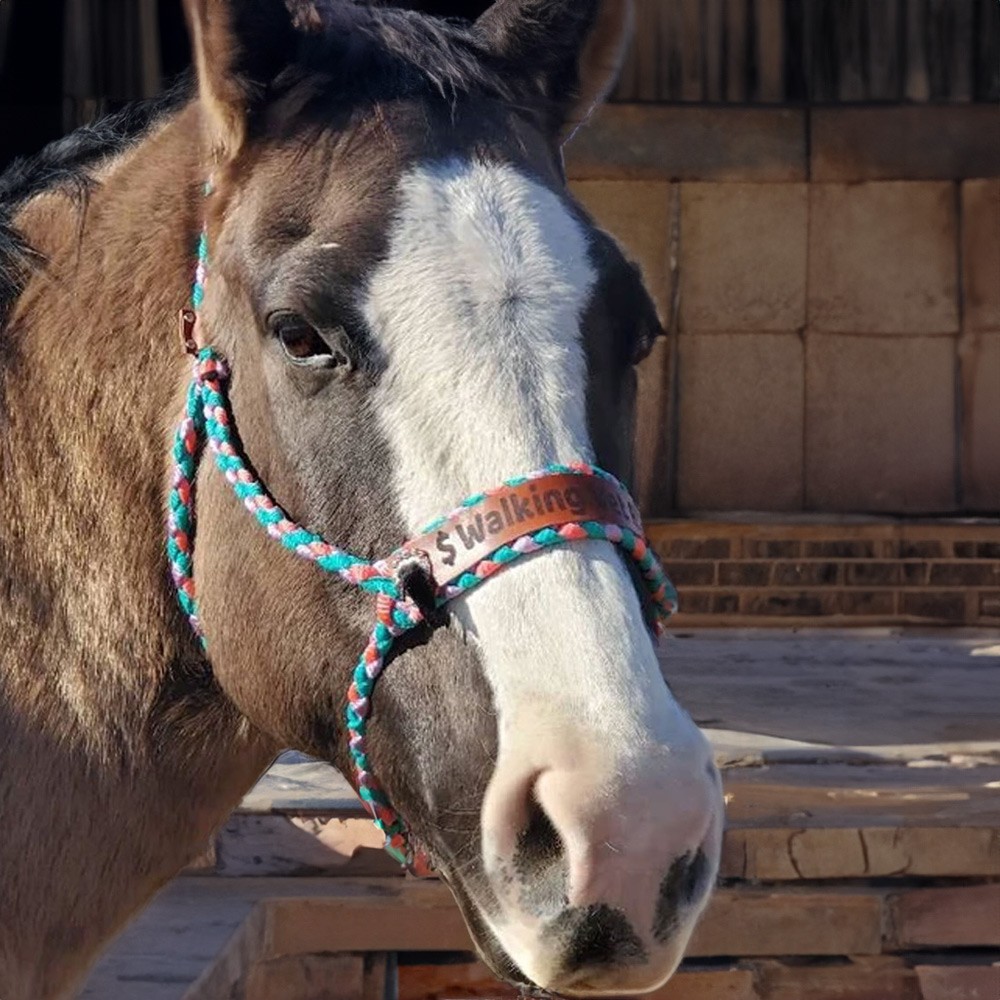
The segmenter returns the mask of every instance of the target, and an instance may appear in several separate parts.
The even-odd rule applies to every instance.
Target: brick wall
[[[799,622],[860,625],[966,625],[1000,626],[1000,525],[993,523],[947,524],[894,522],[802,524],[676,521],[653,523],[649,528],[650,538],[679,591],[682,605],[676,625],[721,624],[787,624]]]
[[[736,511],[856,513],[879,515],[1000,514],[1000,109],[992,106],[783,109],[620,105],[611,107],[571,145],[569,167],[577,196],[642,264],[672,336],[662,341],[640,374],[639,494],[649,516]]]

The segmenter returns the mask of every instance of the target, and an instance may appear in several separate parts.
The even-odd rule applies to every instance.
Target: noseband
[[[198,346],[197,329],[208,263],[208,237],[203,233],[199,246],[197,275],[190,308],[181,313],[181,333],[185,348],[194,358],[194,371],[187,395],[185,414],[176,431],[173,449],[174,470],[169,500],[168,552],[179,601],[202,648],[208,648],[198,611],[193,574],[195,482],[205,443],[236,496],[269,535],[292,553],[341,578],[346,583],[374,595],[376,621],[347,693],[346,723],[357,791],[385,839],[385,849],[401,864],[422,875],[431,873],[429,858],[409,838],[407,828],[374,777],[366,743],[373,690],[397,639],[443,613],[450,602],[464,595],[516,560],[566,543],[593,540],[612,542],[631,557],[648,592],[656,634],[677,607],[676,593],[644,537],[638,509],[625,487],[610,473],[584,462],[550,466],[471,497],[383,560],[370,561],[336,547],[290,519],[250,470],[233,439],[234,422],[226,388],[230,373],[227,362],[213,348]],[[430,588],[430,600],[416,601],[406,584],[415,568]]]

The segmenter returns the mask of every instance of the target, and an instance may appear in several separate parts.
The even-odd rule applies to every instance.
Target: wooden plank
[[[626,73],[627,89],[621,89],[617,100],[631,100],[643,102],[656,101],[659,97],[659,69],[663,50],[661,5],[655,0],[635,0],[635,34],[627,64]]]
[[[915,972],[919,982],[922,1000],[996,1000],[1000,995],[1000,964],[982,965],[929,964],[916,966]]]
[[[240,948],[251,953],[254,961],[269,961],[287,956],[342,951],[469,951],[473,948],[460,914],[446,885],[436,882],[331,880],[328,898],[265,900],[258,905],[249,940],[245,935]],[[733,955],[748,956],[877,954],[881,949],[882,895],[861,890],[825,891],[725,889],[716,893],[695,933],[687,955],[694,958]]]
[[[909,101],[922,102],[929,100],[931,91],[928,62],[927,39],[927,30],[928,0],[905,0],[906,50],[905,96]]]
[[[331,883],[335,893],[324,899],[269,900],[258,904],[259,918],[256,960],[270,960],[287,956],[338,951],[473,951],[474,947],[450,890],[441,882],[396,881],[391,884],[337,880]]]
[[[699,103],[705,99],[704,91],[703,70],[704,61],[703,48],[705,42],[701,22],[701,0],[674,0],[674,4],[664,5],[668,10],[675,6],[680,15],[679,34],[679,42],[681,73],[680,100]]]
[[[225,879],[201,877],[178,878],[167,887],[126,927],[93,969],[79,998],[87,1000],[179,1000],[184,991],[215,961],[216,957],[252,913],[256,902],[271,895],[300,897],[329,893],[330,879]],[[209,993],[210,1000],[219,1000],[225,993]]]
[[[667,985],[647,996],[649,1000],[833,1000],[996,1000],[1000,995],[1000,964],[925,964],[912,968],[908,962],[898,957],[880,956],[832,962],[815,960],[805,963],[768,959],[748,960],[729,968],[699,968],[696,963],[685,962]],[[496,980],[483,964],[471,960],[463,963],[402,965],[399,972],[399,1000],[472,1000],[483,997],[513,1000],[520,997],[519,991]]]
[[[1000,767],[947,767],[921,768],[840,764],[781,764],[762,767],[724,769],[728,827],[724,843],[721,877],[772,881],[872,877],[957,877],[1000,876]],[[371,821],[342,816],[333,810],[327,815],[233,815],[219,834],[217,862],[201,867],[228,877],[335,875],[362,877],[371,875],[400,876],[400,869],[383,853]]]
[[[755,100],[761,103],[779,103],[785,100],[785,49],[784,0],[754,0],[753,15],[755,22],[755,47],[756,83]]]
[[[435,1000],[440,997],[452,1000],[471,1000],[482,997],[521,1000],[519,990],[497,981],[482,963],[471,961],[463,964],[431,965],[400,965],[398,1000]],[[716,969],[686,965],[663,987],[645,996],[647,1000],[759,1000],[754,986],[754,974],[750,969],[736,968]]]
[[[722,877],[773,881],[876,877],[979,877],[1000,875],[1000,766],[920,767],[836,763],[788,764],[723,769],[728,827],[724,842]],[[366,819],[354,818],[354,806],[346,801],[347,816],[333,808],[325,815],[305,810],[300,815],[234,814],[218,836],[218,862],[210,869],[226,876],[399,875],[399,870],[381,850],[374,826]],[[707,659],[725,660],[728,654],[713,643],[675,644],[668,649],[672,676],[686,703],[710,702],[723,717],[727,698],[744,712],[754,709],[739,687],[721,695],[709,682],[704,665]],[[759,639],[760,649],[742,650],[754,683],[792,688],[797,679],[824,675],[831,655],[820,656],[812,669],[804,643],[787,647],[792,665],[786,673],[773,646]],[[960,682],[940,651],[924,649],[925,660],[905,645],[894,651],[913,676],[949,677],[951,686],[966,684],[977,693],[983,686],[974,675]],[[324,793],[322,786],[309,785],[306,801],[316,806]],[[909,682],[901,690],[912,691],[918,702],[934,695]],[[331,770],[330,800],[342,798],[341,784]],[[898,671],[900,666],[881,655],[884,668]],[[698,688],[688,691],[688,675],[698,678]],[[962,711],[946,705],[951,719],[963,716]],[[834,659],[850,658],[840,645]],[[767,725],[767,720],[746,719],[750,724]],[[816,653],[815,639],[807,648]],[[841,680],[849,680],[842,665]]]
[[[901,0],[882,0],[878,3],[867,4],[865,9],[867,42],[866,62],[867,98],[873,101],[900,101],[903,93],[902,56],[902,31]]]
[[[658,8],[659,59],[656,71],[654,92],[657,100],[683,101],[685,60],[686,54],[684,48],[684,12],[681,3],[660,4]]]
[[[704,0],[702,8],[704,43],[703,52],[704,100],[708,102],[721,102],[725,96],[725,82],[726,68],[724,57],[726,51],[725,20],[727,0]]]
[[[471,998],[488,997],[498,1000],[520,1000],[520,992],[517,988],[501,983],[483,963],[476,961],[458,962],[453,960],[445,964],[400,964],[397,1000],[437,1000],[442,997],[451,1000],[471,1000]]]
[[[245,978],[244,992],[232,1000],[335,1000],[385,1000],[389,977],[388,956],[380,954],[358,955],[340,954],[332,955],[303,956],[256,965],[249,970]]]
[[[789,181],[806,179],[806,127],[804,111],[787,109],[614,105],[601,109],[588,129],[581,129],[566,149],[568,174],[574,179],[657,179],[743,181]]]
[[[223,998],[238,1000],[249,971],[262,957],[261,941],[263,913],[255,906],[244,922],[225,945],[211,964],[183,994],[183,1000],[217,1000]]]
[[[836,41],[839,37],[838,19],[836,5],[838,0],[813,0],[804,6],[804,42],[808,72],[808,95],[810,102],[822,104],[835,101],[837,96],[838,66],[836,51]]]
[[[951,16],[954,20],[954,35],[951,48],[952,57],[949,96],[953,102],[968,102],[974,98],[976,79],[976,42],[975,31],[976,23],[975,2],[952,4]],[[995,50],[994,60],[1000,63],[1000,51]]]
[[[716,969],[706,968],[701,969],[689,962],[663,987],[647,995],[648,1000],[759,1000],[752,970],[745,968]]]
[[[736,768],[723,772],[729,827],[752,827],[778,829],[885,828],[1000,829],[1000,767],[922,767],[837,764],[833,765],[786,764],[757,768]]]
[[[950,947],[1000,947],[1000,884],[907,890],[889,896],[887,907],[888,923],[886,935],[888,946],[899,950]]]
[[[261,921],[262,912],[258,909],[253,911],[226,944],[214,961],[183,994],[183,1000],[268,1000],[370,1000],[384,1000],[390,971],[387,955],[373,949],[364,954],[339,953],[305,954],[268,958],[262,940],[267,931]]]
[[[734,820],[725,834],[720,878],[763,881],[811,881],[854,878],[931,877],[1000,877],[1000,831],[994,826],[859,826],[855,824],[830,828],[802,826],[738,826]],[[235,817],[220,837],[219,875],[226,877],[403,877],[403,871],[380,849],[371,849],[371,833],[358,822],[356,846],[345,837],[333,846],[323,839],[304,836],[291,817]],[[266,835],[257,828],[257,819],[265,819]],[[253,827],[246,836],[239,830],[247,822]],[[837,822],[852,822],[850,816]],[[341,822],[334,817],[327,824]]]
[[[832,57],[836,60],[836,74],[835,93],[838,100],[843,103],[861,102],[867,97],[867,84],[865,72],[867,63],[866,54],[868,39],[866,31],[868,0],[840,0],[834,22],[836,34],[825,43],[833,47]]]
[[[816,635],[773,641],[758,631],[761,639],[728,649],[705,638],[669,639],[662,646],[665,671],[678,699],[708,731],[719,760],[773,765],[856,764],[926,761],[931,768],[954,761],[961,768],[973,763],[1000,763],[1000,724],[993,706],[1000,700],[1000,655],[980,658],[941,646],[902,641],[895,649],[889,640],[869,651],[883,664],[893,661],[891,670],[883,671],[864,655],[854,660],[851,641],[836,632],[825,640]],[[842,803],[851,803],[850,784],[842,785]],[[739,671],[719,657],[739,656]],[[956,780],[944,774],[950,768],[941,766],[942,780],[949,784]],[[898,657],[904,652],[914,657],[908,664]],[[954,736],[964,736],[968,742],[951,744]],[[896,772],[890,779],[898,783],[906,772]],[[768,783],[771,772],[762,772],[761,780]],[[998,789],[983,789],[995,799]]]
[[[810,892],[750,890],[719,891],[713,898],[702,921],[695,930],[688,952],[691,957],[812,955],[873,955],[881,952],[882,901],[879,894],[862,892]]]
[[[260,876],[293,876],[332,875],[358,877],[378,876],[402,877],[404,871],[383,850],[383,838],[370,819],[341,818],[335,815],[323,816],[250,815],[237,813],[232,816],[218,835],[217,871],[226,877]]]
[[[719,101],[736,104],[808,100],[817,104],[908,100],[913,102],[996,100],[1000,82],[995,46],[996,6],[991,0],[762,0],[638,0],[637,9],[639,29],[618,92],[618,99],[672,102]]]
[[[927,60],[930,100],[968,101],[972,95],[972,76],[974,57],[973,36],[973,5],[966,0],[926,0],[926,32]]]
[[[996,56],[1000,48],[1000,3],[977,3],[975,7],[976,19],[974,34],[976,42],[975,98],[979,101],[997,103],[1000,99],[1000,59]]]
[[[727,0],[725,11],[725,97],[729,103],[738,103],[746,101],[750,98],[748,64],[748,38],[747,9],[744,0]]]
[[[810,100],[810,80],[811,50],[808,43],[809,31],[810,5],[799,3],[787,3],[784,10],[786,97],[789,102],[804,103]]]
[[[912,877],[984,877],[1000,875],[1000,831],[991,827],[974,829],[936,828],[892,828],[797,829],[730,829],[725,836],[720,876],[724,878],[769,881]]]
[[[339,955],[305,956],[254,965],[246,973],[242,990],[231,1000],[347,1000],[366,1000],[365,957],[357,955]],[[369,993],[373,1000],[382,1000],[382,995]]]
[[[634,102],[639,100],[639,58],[642,12],[645,5],[641,0],[636,0],[634,4],[635,31],[625,54],[615,87],[610,96],[610,100],[620,102]]]
[[[754,961],[753,967],[758,990],[762,1000],[920,1000],[916,974],[901,959],[885,957],[857,958],[837,964],[830,964]]]
[[[282,756],[262,777],[240,804],[240,811],[256,814],[281,813],[308,814],[335,814],[343,818],[367,818],[368,814],[353,788],[330,764],[317,761],[300,754],[289,753]]]
[[[229,996],[231,983],[239,983],[242,971],[262,958],[265,927],[258,904],[263,900],[292,900],[293,907],[309,898],[319,899],[328,929],[302,945],[323,945],[314,951],[296,950],[294,954],[324,954],[345,940],[341,930],[358,916],[367,923],[371,951],[376,952],[400,945],[409,950],[413,929],[457,917],[457,909],[444,885],[395,880],[265,879],[221,879],[187,878],[171,885],[123,936],[96,969],[82,995],[97,1000],[135,1000],[137,983],[143,983],[143,1000],[179,1000],[184,988],[202,974],[200,991],[187,993],[188,1000],[215,1000]],[[779,1000],[825,1000],[898,1000],[892,961],[854,958],[849,964],[836,954],[827,960],[771,961],[761,957],[740,961],[739,969],[784,990]],[[928,951],[919,964],[930,966],[1000,963],[1000,951],[995,949],[970,958],[953,954],[946,958]],[[825,895],[813,890],[780,894],[785,897],[805,897],[805,904],[793,913],[780,906],[785,928],[793,927]],[[430,950],[469,953],[472,945],[460,927],[452,927]],[[886,986],[883,996],[862,991],[863,975],[871,975],[871,984]],[[765,912],[769,933],[779,933],[782,925]],[[997,1000],[958,993],[946,1000]],[[388,926],[393,934],[380,945],[379,927]],[[695,960],[685,963],[689,971],[709,972]],[[734,991],[738,983],[727,977],[716,981]],[[734,964],[712,965],[716,972],[733,971]],[[737,996],[721,992],[719,1000],[737,1000]],[[756,919],[754,912],[744,910],[746,923]],[[797,937],[785,938],[788,947],[797,943]],[[771,994],[762,992],[759,1000],[773,1000]],[[401,910],[401,919],[395,920],[392,912]]]
[[[305,899],[272,899],[261,901],[212,966],[185,995],[184,1000],[211,1000],[234,995],[251,968],[300,956],[329,954],[343,951],[470,952],[474,948],[451,893],[442,883],[406,881],[393,883],[332,881],[330,897]],[[743,891],[723,890],[716,894],[689,947],[688,957],[808,955],[877,955],[881,946],[882,897],[878,894],[853,891],[833,893]]]

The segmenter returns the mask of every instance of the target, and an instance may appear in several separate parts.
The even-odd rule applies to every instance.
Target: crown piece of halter
[[[208,648],[198,611],[193,570],[196,475],[205,444],[235,494],[269,536],[297,556],[375,596],[375,625],[354,672],[347,696],[346,722],[358,793],[385,839],[385,849],[417,875],[431,874],[430,859],[409,835],[404,822],[375,778],[366,742],[374,688],[396,639],[422,625],[435,626],[448,605],[517,560],[568,543],[592,540],[609,541],[633,559],[648,595],[656,634],[677,608],[677,594],[644,537],[638,509],[625,487],[610,473],[584,462],[548,466],[471,497],[381,561],[367,560],[337,547],[292,520],[253,474],[235,442],[233,414],[225,387],[231,373],[224,358],[211,347],[199,345],[198,331],[208,269],[208,235],[204,230],[199,241],[197,270],[190,307],[180,313],[180,336],[184,349],[195,358],[184,414],[175,434],[168,522],[168,553],[179,602],[203,648]],[[416,568],[430,586],[430,602],[418,602],[409,594],[406,578]]]

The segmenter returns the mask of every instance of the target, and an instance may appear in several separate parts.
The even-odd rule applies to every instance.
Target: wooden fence
[[[616,95],[621,102],[687,102],[764,104],[886,102],[959,102],[1000,100],[1000,4],[995,0],[637,0],[637,30],[635,44]]]

